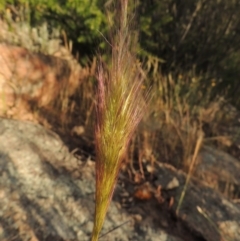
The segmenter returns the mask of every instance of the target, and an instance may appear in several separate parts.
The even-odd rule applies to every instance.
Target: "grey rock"
[[[94,207],[94,192],[95,184],[94,173],[95,165],[93,161],[89,160],[82,160],[72,155],[59,137],[58,135],[35,124],[5,119],[0,119],[0,221],[0,240],[27,240],[35,241],[54,240],[70,240],[89,241],[93,225]],[[103,229],[102,233],[105,233],[117,226],[129,220],[129,222],[116,229],[99,240],[124,241],[132,240],[145,241],[181,241],[180,239],[169,235],[162,230],[153,228],[145,223],[138,222],[129,214],[120,208],[118,202],[112,202]]]

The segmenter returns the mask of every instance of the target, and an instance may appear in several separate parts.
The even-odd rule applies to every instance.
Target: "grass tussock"
[[[153,97],[149,105],[148,112],[135,137],[135,143],[131,144],[135,146],[132,150],[136,153],[129,153],[130,158],[127,161],[134,173],[141,172],[141,176],[144,177],[142,162],[150,162],[152,166],[155,161],[166,162],[172,164],[176,167],[188,171],[191,164],[192,157],[198,144],[200,137],[202,140],[203,133],[202,129],[203,125],[202,112],[204,105],[200,106],[197,104],[192,103],[190,99],[195,93],[189,94],[190,88],[184,95],[179,93],[183,88],[180,83],[176,83],[171,76],[165,76],[158,74],[153,77],[154,81],[152,87]],[[132,158],[134,155],[138,157],[138,161],[134,163],[134,158]],[[145,74],[148,76],[151,74],[147,73]]]

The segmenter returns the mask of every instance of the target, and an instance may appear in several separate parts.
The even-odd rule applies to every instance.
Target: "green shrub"
[[[54,28],[59,28],[65,31],[69,39],[73,40],[74,48],[83,55],[90,55],[95,54],[95,48],[98,44],[99,31],[104,23],[105,18],[97,4],[98,0],[75,0],[71,1],[63,0],[24,0],[3,0],[0,4],[0,11],[2,16],[6,18],[6,12],[10,10],[14,19],[24,21],[29,21],[31,26],[37,26],[42,23],[47,22],[49,26],[49,31]]]

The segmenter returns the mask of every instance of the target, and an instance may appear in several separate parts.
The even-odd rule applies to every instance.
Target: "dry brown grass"
[[[213,145],[215,140],[222,143],[227,140],[227,136],[217,136],[217,131],[219,128],[219,115],[222,107],[221,100],[210,101],[208,95],[202,97],[201,87],[195,77],[181,76],[180,80],[173,80],[172,76],[163,76],[156,73],[153,77],[153,84],[152,88],[153,98],[147,114],[132,142],[130,150],[123,169],[128,171],[130,178],[134,181],[139,183],[151,180],[151,171],[154,167],[154,162],[164,162],[172,165],[179,169],[181,169],[187,173],[187,180],[178,205],[178,209],[180,208],[190,179],[195,173],[195,169],[199,160],[198,155],[201,149],[204,144],[209,144]],[[182,91],[186,86],[182,85],[181,80],[187,82],[188,88],[183,94]],[[149,76],[149,72],[145,75]],[[207,124],[208,128],[204,128]]]
[[[165,162],[170,163],[178,168],[181,168],[187,171],[191,165],[192,156],[196,149],[197,144],[202,135],[202,129],[201,108],[191,105],[185,96],[181,96],[177,93],[179,86],[175,84],[171,76],[163,76],[159,75],[154,77],[157,79],[152,87],[153,98],[150,106],[148,115],[143,122],[132,144],[136,147],[131,150],[135,150],[135,154],[130,152],[128,162],[132,169],[136,172],[135,168],[139,170],[142,176],[144,176],[142,162],[149,162],[152,166],[155,161]],[[130,163],[134,160],[132,157],[138,155],[138,163]],[[136,148],[138,152],[136,155]]]

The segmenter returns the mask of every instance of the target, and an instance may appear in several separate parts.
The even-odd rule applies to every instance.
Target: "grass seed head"
[[[139,70],[140,66],[137,63],[133,47],[137,45],[133,41],[130,30],[128,24],[129,20],[128,5],[128,0],[122,0],[120,3],[120,13],[117,15],[120,19],[116,23],[111,44],[112,52],[111,65],[105,68],[100,59],[98,72],[97,111],[97,117],[95,130],[96,150],[96,197],[95,220],[94,228],[92,236],[92,241],[97,240],[103,224],[108,207],[110,203],[122,161],[126,153],[129,142],[134,132],[142,117],[145,110],[145,101],[142,92],[142,78]]]

